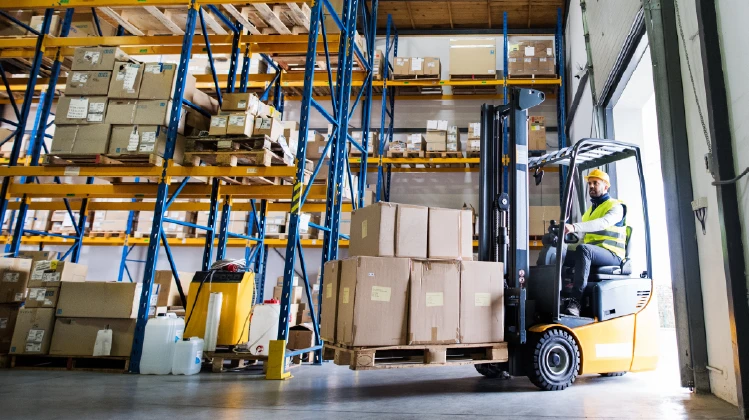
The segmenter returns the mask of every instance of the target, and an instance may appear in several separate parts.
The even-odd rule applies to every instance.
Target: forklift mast
[[[481,115],[480,161],[479,182],[479,261],[503,262],[506,282],[505,298],[506,306],[507,341],[523,344],[526,340],[526,292],[524,286],[525,278],[529,270],[528,199],[528,109],[544,102],[544,93],[534,89],[509,89],[510,97],[506,105],[483,105]]]

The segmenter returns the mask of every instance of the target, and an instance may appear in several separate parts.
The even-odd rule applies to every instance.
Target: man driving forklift
[[[592,206],[584,213],[581,223],[564,224],[564,233],[584,234],[581,244],[567,252],[564,261],[564,267],[574,267],[574,275],[571,290],[567,290],[567,297],[563,302],[563,313],[574,316],[579,317],[584,290],[587,284],[591,266],[619,266],[626,255],[626,204],[609,195],[610,181],[608,174],[599,169],[593,169],[585,179],[587,183]]]

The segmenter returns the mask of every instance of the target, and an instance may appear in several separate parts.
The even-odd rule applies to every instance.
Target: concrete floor
[[[573,387],[561,392],[540,392],[525,377],[507,381],[484,379],[471,367],[454,367],[357,372],[330,364],[320,367],[307,366],[293,369],[294,379],[284,382],[264,380],[260,371],[217,374],[205,373],[191,377],[169,376],[151,376],[6,370],[0,372],[0,419],[128,419],[132,418],[217,419],[275,418],[308,419],[405,419],[455,417],[467,418],[536,419],[604,418],[609,419],[728,419],[739,418],[735,407],[711,395],[699,396],[679,387],[673,345],[666,345],[670,352],[657,371],[614,378],[587,376],[579,378]]]

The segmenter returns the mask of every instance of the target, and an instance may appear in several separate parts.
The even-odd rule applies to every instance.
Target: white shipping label
[[[132,131],[129,136],[129,140],[127,148],[128,151],[136,151],[139,143],[139,134],[137,130],[137,127],[134,127],[133,133]]]
[[[139,69],[141,65],[135,64],[129,64],[125,69],[125,74],[123,84],[123,88],[129,92],[134,92],[134,87]]]
[[[139,151],[142,152],[153,152],[155,149],[155,145],[153,144],[142,144],[141,146],[140,144]]]
[[[97,334],[94,347],[92,356],[110,356],[111,352],[112,338],[112,329],[105,329],[97,331]]]
[[[332,298],[333,287],[332,283],[328,283],[326,286],[326,298]]]
[[[100,52],[96,51],[88,51],[84,53],[84,58],[83,56],[84,61],[86,61],[92,64],[96,64],[99,63],[100,59]]]
[[[147,64],[144,69],[145,73],[148,73],[157,74],[161,73],[161,65],[159,64]]]
[[[29,353],[36,352],[41,352],[41,343],[27,343],[25,347],[25,351]]]
[[[342,303],[344,304],[348,304],[349,302],[350,292],[350,288],[346,287],[344,287],[342,291]]]
[[[531,57],[535,55],[535,48],[531,46],[526,46],[524,50],[524,55],[528,57]]]
[[[20,275],[20,273],[16,272],[5,272],[3,276],[3,282],[15,283],[19,281]]]
[[[47,272],[42,275],[42,281],[47,282],[59,282],[60,280],[60,273],[58,272]]]
[[[53,306],[54,302],[52,300],[48,299],[45,298],[44,301],[43,306],[48,307]]]
[[[43,275],[44,271],[51,269],[51,261],[38,261],[35,265],[31,276],[31,280],[41,280]]]
[[[82,84],[86,83],[88,79],[88,75],[87,73],[77,72],[73,72],[72,77],[72,82],[77,82]]]
[[[437,63],[433,61],[429,61],[431,62],[427,63],[427,67],[433,68],[437,66],[436,65]]]
[[[480,136],[481,127],[480,123],[473,123],[471,124],[472,134],[474,136]]]
[[[237,104],[238,108],[246,108],[247,104],[247,101],[245,100],[239,100]]]
[[[141,134],[141,143],[155,143],[156,137],[156,132],[145,132]]]
[[[241,115],[231,115],[233,116],[229,116],[228,123],[228,125],[233,126],[238,126],[242,127],[245,125],[246,117],[247,116]]]
[[[105,108],[106,104],[105,102],[90,102],[88,106],[88,112],[91,113],[96,113],[101,114],[105,112]]]
[[[486,307],[490,306],[491,301],[491,297],[490,293],[475,293],[474,296],[474,306],[479,307]]]
[[[546,54],[547,56],[551,56],[553,55],[552,50],[552,48],[547,48],[546,50]]]
[[[414,71],[421,71],[423,66],[423,59],[421,58],[411,58],[411,70]]]
[[[7,329],[9,320],[9,318],[0,318],[0,329]]]
[[[23,292],[19,292],[14,295],[14,301],[17,302],[23,301],[25,298],[24,294]]]
[[[69,119],[83,119],[87,117],[87,111],[89,107],[88,98],[71,98],[70,101],[66,117]]]
[[[222,127],[226,126],[227,118],[225,117],[217,117],[215,116],[211,118],[211,124],[210,122],[211,127]]]
[[[89,122],[102,122],[103,120],[104,115],[103,113],[100,113],[96,114],[89,114],[86,119]]]
[[[376,301],[389,302],[391,297],[391,288],[389,287],[376,286],[372,286],[371,295],[371,300]]]
[[[472,147],[476,147],[476,148],[480,147],[480,140],[470,140],[469,142],[469,146]]]
[[[436,307],[444,305],[444,296],[443,292],[427,292],[425,295],[425,299],[426,307]]]
[[[27,335],[27,337],[26,342],[37,343],[41,343],[43,340],[44,335],[45,331],[42,329],[30,329]]]
[[[363,220],[361,224],[361,228],[362,234],[361,238],[363,239],[367,237],[367,220]]]

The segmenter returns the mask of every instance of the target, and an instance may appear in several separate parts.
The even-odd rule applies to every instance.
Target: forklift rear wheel
[[[503,369],[501,364],[497,363],[487,363],[485,364],[475,364],[474,366],[478,373],[488,378],[494,378],[509,379],[510,377],[509,373],[504,369]]]
[[[532,364],[529,377],[533,384],[543,390],[552,391],[565,389],[573,384],[578,373],[580,361],[580,355],[579,348],[575,340],[568,332],[561,329],[551,328],[536,336],[533,347]]]
[[[622,376],[626,374],[627,373],[623,371],[621,372],[617,372],[603,373],[599,374],[604,377],[617,377]]]

